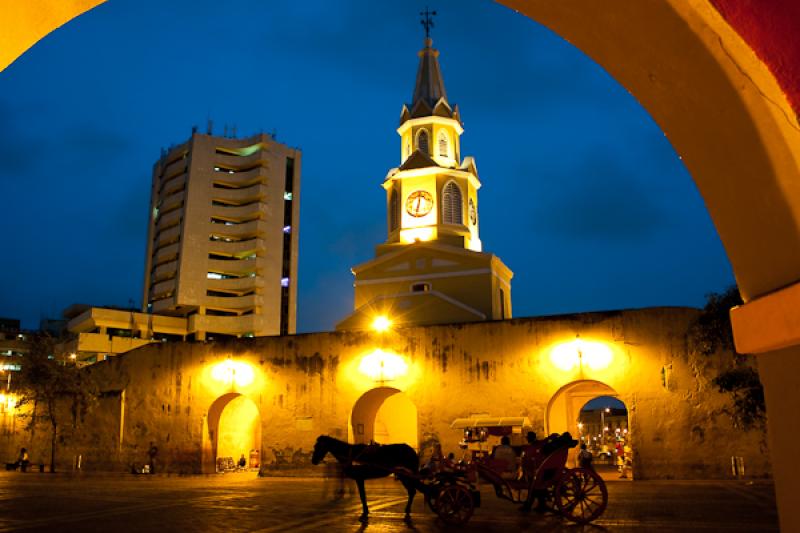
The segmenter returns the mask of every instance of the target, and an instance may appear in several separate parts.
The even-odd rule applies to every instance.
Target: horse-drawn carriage
[[[469,461],[455,463],[445,458],[436,458],[418,471],[416,453],[405,444],[383,445],[352,445],[324,436],[318,438],[311,463],[317,464],[329,451],[341,462],[346,476],[357,481],[363,508],[362,520],[366,520],[368,513],[363,480],[394,474],[408,490],[409,498],[405,511],[408,518],[415,492],[419,491],[424,495],[427,506],[446,523],[456,525],[466,523],[480,504],[480,482],[484,481],[492,485],[497,496],[529,509],[534,500],[566,519],[581,524],[586,524],[600,516],[606,508],[608,496],[604,480],[591,468],[570,468],[566,466],[569,450],[578,444],[567,432],[539,442],[534,453],[523,454],[518,468],[511,473],[506,465],[499,465],[489,454],[480,454]]]
[[[493,487],[497,497],[521,505],[527,510],[537,499],[541,508],[551,510],[566,519],[581,524],[586,524],[600,516],[606,508],[608,496],[604,480],[591,468],[567,468],[568,451],[578,444],[566,433],[562,435],[553,435],[534,445],[514,447],[522,452],[518,465],[508,465],[505,461],[493,458],[489,453],[473,453],[473,458],[469,462],[452,465],[444,458],[441,465],[425,482],[427,486],[423,492],[430,508],[447,523],[460,524],[467,522],[480,503],[479,485],[481,481],[488,483]],[[493,429],[489,429],[478,434],[490,434]]]

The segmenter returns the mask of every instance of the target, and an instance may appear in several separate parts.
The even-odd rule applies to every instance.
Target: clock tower
[[[355,276],[355,311],[338,325],[336,329],[368,329],[377,316],[385,317],[398,325],[415,325],[503,319],[511,317],[510,282],[513,274],[497,256],[483,252],[479,236],[478,191],[481,186],[474,158],[461,156],[461,136],[464,131],[458,106],[449,104],[438,59],[439,51],[433,48],[429,34],[430,20],[426,18],[426,37],[423,49],[418,53],[419,63],[411,104],[402,106],[398,133],[400,137],[400,166],[389,171],[382,184],[386,194],[387,216],[387,240],[376,247],[376,258],[352,269]]]

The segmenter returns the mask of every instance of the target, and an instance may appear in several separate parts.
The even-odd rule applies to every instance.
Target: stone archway
[[[221,396],[214,401],[210,407],[204,423],[203,442],[203,473],[213,473],[217,471],[217,462],[222,458],[232,458],[235,463],[244,454],[249,466],[251,453],[254,449],[261,457],[261,417],[257,406],[250,398],[238,393],[229,393]]]
[[[546,434],[569,432],[574,436],[579,435],[578,421],[581,409],[589,401],[600,396],[618,397],[617,392],[611,387],[602,382],[591,380],[581,380],[572,382],[560,388],[549,401],[546,412],[544,425]]]
[[[374,441],[383,444],[404,443],[408,444],[415,449],[419,448],[417,408],[407,395],[398,389],[390,387],[377,387],[366,392],[356,401],[352,410],[349,427],[349,440],[353,443],[367,443]]]
[[[580,439],[583,432],[580,423],[581,411],[587,403],[599,397],[609,397],[619,400],[619,395],[613,388],[603,382],[592,380],[578,380],[562,386],[551,398],[546,409],[544,425],[546,434],[569,432],[576,439]],[[614,442],[594,439],[590,437],[587,442],[594,454],[608,453],[612,454],[606,462],[615,462]],[[635,435],[629,414],[626,414],[625,426],[627,430],[625,436],[625,442],[635,442]],[[577,448],[570,451],[570,461],[574,461],[578,451]]]

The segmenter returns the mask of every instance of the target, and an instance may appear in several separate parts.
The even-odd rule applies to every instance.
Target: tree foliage
[[[50,471],[55,472],[57,443],[64,440],[75,430],[96,401],[97,395],[97,387],[89,373],[82,370],[72,361],[54,356],[54,339],[43,332],[29,337],[29,352],[25,355],[17,384],[19,396],[18,406],[27,406],[19,417],[27,419],[27,429],[31,432],[32,440],[39,425],[46,424],[50,429]]]
[[[722,293],[712,293],[707,296],[707,302],[699,316],[690,328],[690,337],[696,350],[707,357],[722,351],[732,352],[734,356],[731,366],[721,371],[711,382],[719,391],[730,395],[733,403],[730,413],[734,426],[744,430],[764,429],[766,418],[766,410],[763,389],[752,357],[736,353],[729,313],[732,308],[743,303],[736,286],[732,286]]]
[[[722,372],[713,380],[713,384],[718,387],[719,391],[730,394],[733,401],[733,408],[732,415],[735,426],[745,430],[756,429],[764,429],[766,418],[766,409],[763,388],[757,372],[753,367],[740,365]]]
[[[709,356],[720,351],[730,351],[735,353],[732,328],[729,313],[732,308],[743,303],[737,287],[733,285],[721,293],[711,293],[706,296],[707,300],[702,312],[690,329],[690,334],[697,350],[704,355]]]

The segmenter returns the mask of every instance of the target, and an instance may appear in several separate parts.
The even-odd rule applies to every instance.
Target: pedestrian
[[[149,473],[154,475],[156,468],[156,458],[158,454],[158,447],[151,440],[150,445],[148,452],[149,462]]]
[[[632,449],[626,442],[623,446],[623,453],[620,478],[624,479],[628,479],[628,473],[632,468]]]
[[[245,469],[247,462],[244,454],[242,454],[238,462],[238,467],[241,469]]]
[[[29,456],[26,448],[22,447],[20,450],[18,461],[18,465],[21,472],[26,472],[29,464]]]
[[[580,451],[578,454],[578,467],[583,468],[591,469],[594,467],[592,465],[593,457],[592,453],[587,449],[587,445],[585,443],[581,443],[580,447]]]

